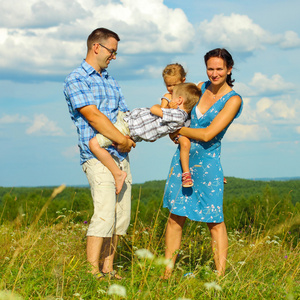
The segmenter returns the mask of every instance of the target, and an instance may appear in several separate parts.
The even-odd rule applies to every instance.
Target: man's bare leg
[[[118,239],[119,238],[118,235],[115,235],[111,238],[104,238],[103,245],[101,253],[101,261],[103,262],[102,267],[102,272],[105,273],[109,273],[113,271],[114,271],[113,262],[114,262],[114,258],[116,251]],[[117,279],[123,279],[117,274],[113,276]]]
[[[99,273],[99,259],[101,250],[103,243],[103,237],[87,236],[87,249],[86,247],[87,255],[87,260],[91,265],[91,273],[94,274]]]

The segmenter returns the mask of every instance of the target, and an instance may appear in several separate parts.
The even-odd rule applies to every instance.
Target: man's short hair
[[[114,32],[108,29],[104,28],[97,28],[90,34],[87,40],[87,47],[88,51],[92,48],[93,44],[97,43],[101,43],[111,37],[115,39],[119,42],[120,40],[119,36]]]

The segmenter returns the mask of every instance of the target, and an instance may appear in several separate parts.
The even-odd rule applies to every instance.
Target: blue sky
[[[206,52],[217,47],[226,47],[231,53],[235,61],[233,76],[235,80],[235,90],[243,96],[244,109],[241,117],[236,120],[225,136],[222,147],[222,163],[225,175],[242,178],[285,177],[300,176],[300,96],[299,77],[300,23],[299,18],[300,4],[298,0],[270,0],[236,1],[230,0],[204,1],[194,0],[188,1],[136,0],[111,1],[103,0],[51,0],[1,1],[0,20],[0,101],[2,108],[0,114],[0,186],[50,186],[63,184],[72,185],[86,185],[87,181],[79,164],[76,130],[70,119],[62,91],[64,78],[81,63],[86,54],[86,37],[96,27],[106,27],[117,32],[121,38],[117,59],[110,64],[109,71],[120,83],[129,108],[148,107],[160,102],[160,97],[166,92],[161,75],[162,70],[168,63],[179,62],[186,68],[188,81],[197,83],[206,79],[203,57]],[[166,137],[154,143],[140,142],[130,154],[133,182],[138,183],[166,178],[175,145]]]

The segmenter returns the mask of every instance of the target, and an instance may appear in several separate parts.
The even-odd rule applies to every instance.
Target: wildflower
[[[239,264],[243,265],[247,262],[244,261],[240,261]]]
[[[7,290],[4,290],[0,291],[0,299],[15,300],[22,300],[23,298],[17,294]]]
[[[154,259],[154,256],[149,250],[145,249],[139,249],[135,251],[135,253],[139,258]]]
[[[99,294],[105,294],[106,292],[106,291],[102,289],[98,289],[97,292]]]
[[[123,297],[126,297],[126,288],[123,286],[117,284],[113,284],[109,287],[108,291],[108,295],[115,295]]]
[[[85,221],[82,223],[86,224],[89,222]]]
[[[174,264],[170,259],[166,259],[161,257],[159,259],[158,257],[155,261],[156,264],[159,265],[165,265],[167,268],[172,269],[173,269],[174,265]]]
[[[219,286],[216,282],[213,282],[209,283],[204,283],[204,285],[208,290],[213,288],[214,289],[218,291],[221,291],[222,289],[220,285]]]
[[[5,257],[5,260],[10,260],[10,258],[9,257]]]
[[[78,293],[74,293],[73,296],[78,297],[80,297],[80,294]]]
[[[283,257],[286,259],[289,257],[287,255]]]

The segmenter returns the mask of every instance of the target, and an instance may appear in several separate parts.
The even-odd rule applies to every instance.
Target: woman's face
[[[231,73],[232,67],[231,68],[227,68],[225,61],[221,58],[217,57],[213,57],[209,58],[206,65],[207,75],[212,84],[218,85],[223,83],[226,82],[227,76]]]

